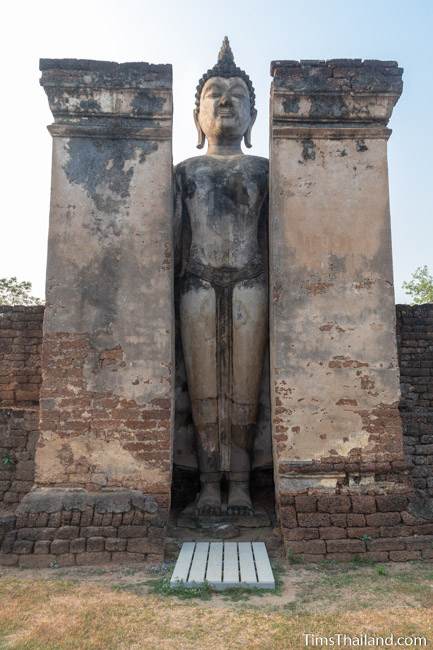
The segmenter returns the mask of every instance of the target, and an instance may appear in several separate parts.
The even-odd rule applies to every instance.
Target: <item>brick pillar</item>
[[[333,494],[363,485],[374,491],[379,480],[395,486],[396,474],[403,469],[402,436],[398,405],[400,395],[396,345],[387,161],[388,120],[402,90],[402,71],[395,62],[339,60],[303,62],[281,61],[272,62],[270,179],[271,389],[272,393],[274,461],[277,496],[283,530],[298,525],[295,511],[286,509],[293,495],[321,490]]]
[[[36,488],[27,499],[33,502],[53,489],[59,505],[59,489],[88,493],[126,491],[149,496],[161,512],[168,513],[170,499],[173,409],[173,379],[172,194],[172,71],[170,65],[42,59],[42,82],[55,122],[48,128],[53,138],[52,180],[42,367],[43,376],[40,405],[40,435],[36,457]],[[34,507],[26,502],[23,507],[34,511]]]

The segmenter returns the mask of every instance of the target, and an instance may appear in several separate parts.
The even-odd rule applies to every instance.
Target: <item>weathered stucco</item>
[[[52,182],[43,353],[43,381],[41,393],[41,430],[36,459],[36,482],[37,486],[126,487],[159,494],[170,494],[173,394],[172,234],[171,67],[145,64],[115,64],[103,62],[45,60],[41,62],[42,80],[56,122],[49,128],[53,136]]]
[[[274,456],[277,490],[294,491],[296,472],[315,474],[328,466],[330,474],[338,464],[339,474],[310,480],[319,487],[350,481],[350,463],[356,462],[358,472],[369,463],[369,472],[374,474],[374,463],[402,459],[402,435],[398,411],[399,381],[396,353],[395,322],[386,147],[390,131],[385,128],[392,109],[401,91],[401,71],[393,62],[274,62],[271,112],[270,267],[271,315],[271,391],[272,395]],[[305,475],[299,482],[299,489],[304,489]]]

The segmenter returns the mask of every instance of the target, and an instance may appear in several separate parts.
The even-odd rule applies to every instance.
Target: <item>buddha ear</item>
[[[248,149],[252,147],[251,140],[251,131],[257,116],[257,111],[258,110],[254,109],[251,112],[251,119],[247,130],[244,135],[244,139],[245,145]]]
[[[205,135],[201,128],[198,117],[199,111],[198,109],[194,109],[193,114],[195,125],[197,130],[198,136],[197,148],[201,149],[204,147],[205,141],[206,136]]]

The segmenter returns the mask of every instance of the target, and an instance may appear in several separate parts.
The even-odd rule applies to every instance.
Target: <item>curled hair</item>
[[[253,85],[249,77],[245,71],[236,66],[231,48],[227,36],[225,36],[219,53],[217,63],[202,76],[196,88],[195,101],[196,110],[199,111],[201,94],[203,87],[207,80],[213,77],[222,77],[226,78],[233,77],[241,77],[246,84],[249,92],[251,113],[255,107],[255,93]]]

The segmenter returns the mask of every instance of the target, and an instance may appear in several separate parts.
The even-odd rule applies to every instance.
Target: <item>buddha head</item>
[[[244,141],[247,147],[251,147],[251,130],[257,115],[255,107],[255,95],[252,83],[247,74],[235,65],[233,54],[227,37],[225,37],[219,53],[217,64],[203,75],[197,87],[195,99],[194,119],[198,133],[198,148],[203,148],[206,138],[211,142],[227,143]]]

